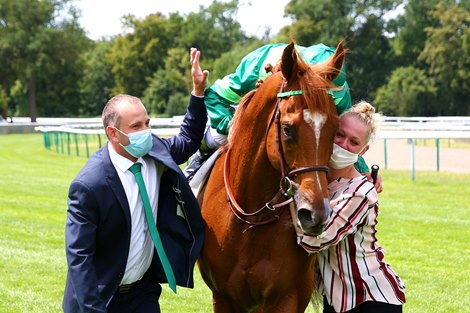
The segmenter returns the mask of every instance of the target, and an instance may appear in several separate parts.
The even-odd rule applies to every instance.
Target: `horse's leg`
[[[299,299],[297,295],[285,295],[284,297],[277,299],[266,299],[263,306],[252,312],[254,313],[304,313],[307,308],[309,301],[304,301]]]
[[[266,294],[260,307],[253,312],[257,313],[304,313],[310,303],[311,297],[314,290],[314,284],[313,265],[314,259],[310,257],[305,260],[305,257],[300,256],[292,265],[290,272],[288,268],[281,274],[278,275],[279,279],[273,287],[277,287],[274,292]],[[295,263],[298,266],[293,266]]]
[[[229,298],[213,293],[213,305],[214,313],[244,313],[244,311],[239,308],[234,306],[232,301]]]

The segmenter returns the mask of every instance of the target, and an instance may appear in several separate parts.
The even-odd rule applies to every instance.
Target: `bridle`
[[[281,115],[279,106],[281,99],[286,98],[291,96],[302,95],[302,90],[294,90],[284,92],[285,80],[281,85],[280,91],[277,95],[277,99],[275,107],[266,131],[265,137],[266,141],[273,122],[276,124],[276,140],[280,163],[281,173],[280,188],[273,198],[262,207],[254,212],[248,213],[243,210],[237,202],[233,194],[229,178],[230,176],[230,149],[227,151],[224,166],[224,182],[226,189],[227,196],[230,207],[234,215],[241,221],[249,225],[245,232],[253,227],[258,226],[265,225],[278,220],[286,205],[294,201],[294,189],[292,179],[298,175],[307,172],[315,171],[328,172],[328,166],[316,165],[292,169],[291,170],[286,161],[281,139]],[[263,220],[251,221],[248,219],[260,214],[267,209],[271,216]],[[280,200],[285,199],[284,202]]]

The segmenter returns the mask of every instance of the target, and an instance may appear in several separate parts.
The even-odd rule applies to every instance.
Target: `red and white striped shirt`
[[[317,257],[321,281],[320,290],[337,312],[344,312],[352,309],[364,302],[369,301],[382,302],[399,305],[405,303],[404,285],[400,278],[384,260],[384,252],[377,242],[376,229],[378,210],[378,196],[374,187],[363,175],[352,179],[337,179],[329,184],[330,203],[335,203],[327,225],[323,233],[319,236],[313,236],[303,235],[298,238],[299,244],[309,252],[319,252]]]

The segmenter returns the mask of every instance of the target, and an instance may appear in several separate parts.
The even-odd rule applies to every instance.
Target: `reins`
[[[272,124],[276,123],[276,140],[280,161],[281,173],[280,188],[271,200],[262,207],[254,212],[248,213],[243,210],[237,202],[233,194],[230,182],[230,154],[231,148],[227,151],[224,164],[224,179],[229,205],[234,215],[241,221],[249,225],[245,232],[253,227],[258,226],[265,225],[278,220],[287,204],[293,202],[294,190],[293,184],[291,179],[296,176],[303,173],[313,171],[319,171],[328,172],[328,166],[316,165],[298,168],[291,170],[286,162],[282,145],[281,134],[281,115],[279,105],[282,98],[299,95],[302,95],[302,90],[284,91],[285,80],[281,85],[280,91],[277,95],[277,101],[268,125],[265,136],[266,141]],[[271,213],[272,216],[264,220],[258,221],[250,221],[248,219],[260,214],[266,210]],[[285,201],[278,202],[284,197]]]

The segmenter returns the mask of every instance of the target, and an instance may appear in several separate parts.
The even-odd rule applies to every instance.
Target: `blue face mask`
[[[142,157],[148,153],[151,149],[153,144],[152,142],[151,129],[146,129],[139,131],[127,134],[116,128],[114,128],[121,133],[129,138],[129,145],[125,146],[119,143],[129,154],[136,158]]]

